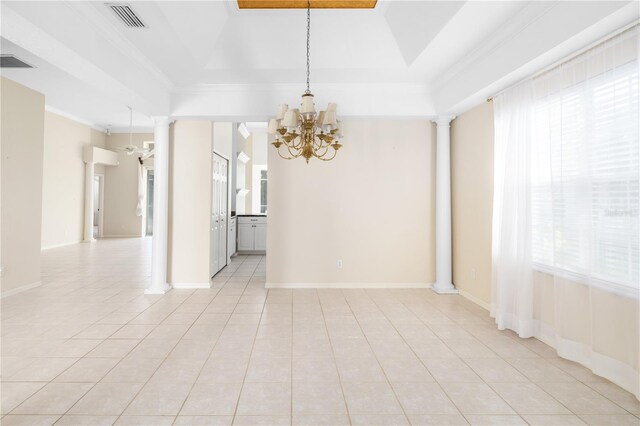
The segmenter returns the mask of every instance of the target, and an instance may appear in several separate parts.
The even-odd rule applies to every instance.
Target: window
[[[532,218],[532,257],[540,268],[551,267],[568,273],[601,281],[614,286],[637,287],[639,280],[639,167],[640,161],[638,87],[638,64],[636,60],[570,85],[566,83],[566,74],[556,78],[564,87],[559,90],[549,91],[550,81],[540,81],[539,86],[546,85],[547,94],[539,98],[534,115],[535,148],[531,154],[532,168],[531,206]],[[572,64],[574,73],[587,67],[583,64]]]
[[[260,173],[260,212],[267,214],[267,170],[261,170]]]

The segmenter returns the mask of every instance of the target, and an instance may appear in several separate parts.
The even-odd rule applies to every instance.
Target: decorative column
[[[452,285],[452,242],[451,219],[451,185],[450,162],[450,123],[454,116],[439,116],[435,121],[437,125],[436,184],[436,217],[435,221],[436,231],[436,281],[431,289],[440,294],[457,294],[458,290]]]
[[[92,242],[96,240],[93,237],[93,213],[94,207],[93,203],[94,199],[94,161],[85,161],[85,185],[84,220],[84,229],[83,242]]]
[[[154,193],[153,216],[152,261],[151,281],[144,293],[149,294],[163,294],[170,290],[171,286],[167,282],[167,256],[168,234],[168,191],[169,137],[169,117],[156,117],[154,133]]]

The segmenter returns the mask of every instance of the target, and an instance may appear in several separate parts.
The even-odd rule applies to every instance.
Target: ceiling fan
[[[136,155],[140,161],[146,160],[152,156],[154,151],[147,148],[141,148],[134,144],[132,139],[133,137],[132,125],[133,119],[132,112],[132,108],[128,106],[130,113],[130,122],[129,143],[128,145],[120,146],[114,148],[118,151],[125,152],[129,156]]]

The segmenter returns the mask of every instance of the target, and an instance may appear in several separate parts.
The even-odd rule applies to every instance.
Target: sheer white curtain
[[[494,97],[495,128],[492,313],[500,329],[510,328],[523,337],[536,337],[555,347],[560,356],[579,362],[639,396],[639,271],[640,267],[639,198],[640,151],[639,133],[638,31],[637,25],[569,61]]]

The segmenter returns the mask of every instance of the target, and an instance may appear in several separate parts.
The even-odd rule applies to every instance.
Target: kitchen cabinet
[[[240,216],[238,219],[238,251],[245,252],[266,252],[267,221],[265,216],[255,217],[244,217]]]

